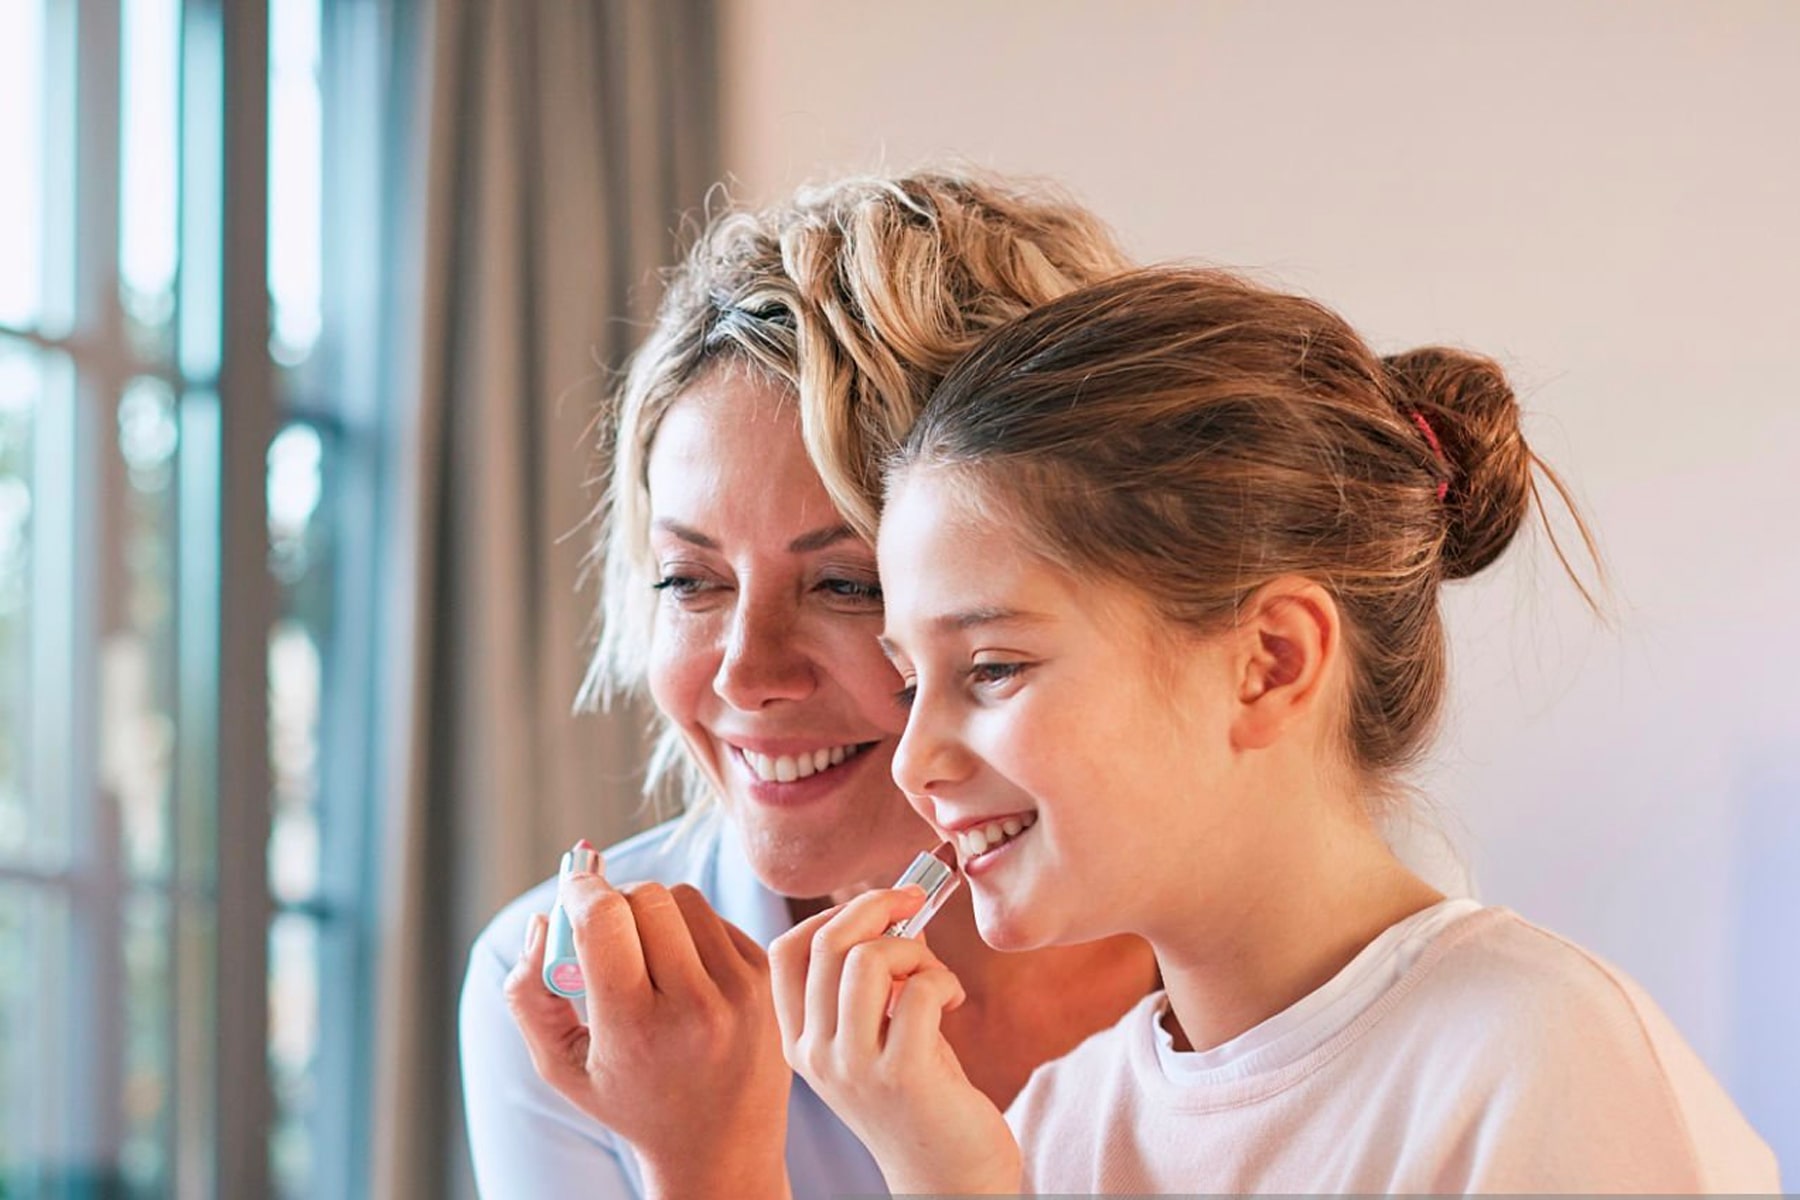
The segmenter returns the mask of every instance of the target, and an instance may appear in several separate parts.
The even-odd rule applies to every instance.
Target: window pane
[[[41,318],[43,276],[44,114],[43,107],[45,46],[43,0],[5,0],[0,5],[0,114],[0,171],[9,182],[0,189],[0,323],[20,327],[34,327]]]
[[[70,992],[69,923],[66,901],[53,889],[0,882],[0,1028],[6,1032],[0,1039],[0,1196],[35,1196],[48,1188],[55,1173],[71,1169],[73,1154],[68,1122],[70,1073],[66,1039],[74,1034],[63,1017]]]
[[[120,525],[124,583],[121,624],[107,641],[102,662],[104,777],[109,791],[118,798],[127,865],[138,878],[162,878],[170,868],[170,821],[175,741],[175,574],[177,523],[175,474],[178,429],[174,393],[160,380],[139,379],[127,386],[118,410],[118,447],[126,484],[121,497]]]
[[[273,309],[271,352],[278,362],[294,366],[308,357],[318,339],[322,322],[322,157],[320,71],[320,10],[318,0],[270,0],[271,77],[270,81],[269,280]]]
[[[318,897],[321,864],[320,791],[324,618],[329,609],[328,522],[320,506],[326,487],[326,443],[314,427],[295,423],[279,432],[268,454],[267,501],[271,571],[280,590],[282,616],[270,634],[268,672],[270,695],[270,760],[273,794],[269,868],[272,891],[279,902],[294,904]]]
[[[216,1137],[214,1076],[217,1014],[215,1002],[216,925],[211,904],[185,899],[180,905],[176,935],[175,1052],[176,1075],[175,1116],[177,1132],[177,1196],[205,1197],[214,1195],[214,1151]]]
[[[316,920],[300,914],[285,913],[275,917],[270,934],[270,1029],[269,1054],[277,1117],[270,1138],[271,1167],[278,1194],[286,1200],[300,1200],[310,1194],[315,1170],[313,1119],[317,1105],[317,1065],[319,1046],[319,930]]]
[[[120,1176],[130,1194],[148,1197],[169,1192],[170,1160],[171,1043],[170,1034],[170,972],[171,936],[167,898],[158,892],[137,892],[128,899],[124,912],[125,1018],[125,1065],[122,1096],[123,1140],[120,1155]]]
[[[178,0],[125,0],[122,11],[121,145],[120,282],[123,309],[140,352],[157,359],[167,358],[172,348],[177,248],[178,97],[180,21]]]
[[[72,659],[76,538],[72,516],[74,460],[73,376],[65,356],[0,337],[0,858],[28,859],[51,869],[66,860],[75,763],[70,747],[72,712],[69,669]]]
[[[268,859],[271,889],[278,902],[302,903],[317,894],[320,871],[320,835],[318,813],[319,721],[321,669],[319,650],[306,628],[286,618],[271,632],[268,667],[270,692],[271,756],[274,798]]]
[[[39,402],[42,380],[35,357],[22,347],[0,340],[0,857],[11,858],[27,852],[30,835],[30,755],[34,722],[30,673],[31,611],[31,553],[34,414]]]

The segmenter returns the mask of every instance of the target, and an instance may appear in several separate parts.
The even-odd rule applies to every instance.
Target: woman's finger
[[[758,972],[765,973],[770,970],[770,953],[750,935],[733,923],[721,917],[719,922],[724,928],[734,949],[745,965]]]
[[[881,889],[862,894],[844,905],[841,910],[813,934],[805,988],[805,1019],[807,1034],[820,1040],[836,1037],[843,962],[852,946],[879,936],[894,922],[914,913],[924,904],[923,890],[912,887],[903,890]]]
[[[916,1062],[934,1051],[942,1039],[941,1022],[944,1014],[961,1006],[966,996],[960,981],[953,972],[940,964],[925,967],[905,980],[893,1005],[893,1015],[887,1026],[881,1054],[899,1056],[904,1061]]]
[[[891,996],[896,986],[927,967],[940,965],[927,946],[914,939],[878,936],[852,947],[845,958],[837,1022],[837,1042],[857,1055],[872,1057],[880,1048]]]
[[[568,1000],[551,992],[542,981],[547,919],[543,914],[534,914],[528,923],[525,950],[505,980],[504,991],[507,1002],[538,1074],[563,1093],[584,1076],[590,1035]]]
[[[633,1020],[647,1010],[653,995],[635,916],[627,899],[599,875],[583,872],[570,874],[562,886],[561,905],[570,921],[577,958],[583,973],[587,1018],[591,1027],[605,1028],[609,1020]]]
[[[727,925],[697,889],[688,884],[679,884],[669,889],[673,901],[684,921],[689,937],[705,973],[720,990],[734,990],[736,981],[742,976],[745,964],[727,929]]]
[[[650,982],[657,992],[666,995],[691,995],[709,986],[706,973],[684,917],[669,889],[658,883],[643,883],[628,887],[624,893],[634,916]]]

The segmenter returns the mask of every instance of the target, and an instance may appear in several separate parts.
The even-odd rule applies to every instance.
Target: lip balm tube
[[[918,912],[891,925],[885,932],[885,936],[909,938],[917,937],[955,890],[961,879],[951,844],[947,840],[931,852],[921,852],[896,882],[895,889],[917,883],[925,892],[925,903]]]
[[[599,860],[599,854],[584,841],[562,856],[558,878],[557,899],[549,916],[546,947],[542,976],[545,986],[555,994],[571,999],[581,999],[585,994],[585,983],[576,953],[571,924],[562,906],[562,891],[570,875],[577,871],[595,871]]]

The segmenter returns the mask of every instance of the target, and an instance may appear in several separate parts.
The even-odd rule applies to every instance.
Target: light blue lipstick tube
[[[596,871],[599,861],[599,853],[591,848],[576,848],[562,855],[558,877],[557,898],[549,917],[542,977],[546,987],[555,994],[571,999],[581,999],[585,994],[585,983],[576,953],[572,927],[563,907],[563,890],[570,875],[578,871]]]

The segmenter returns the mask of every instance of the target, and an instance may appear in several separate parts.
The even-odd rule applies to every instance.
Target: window
[[[370,946],[375,613],[390,306],[383,252],[401,165],[388,150],[406,92],[395,5],[383,0],[0,0],[0,425],[0,1030],[0,1197],[85,1195],[345,1197],[365,1191]]]

